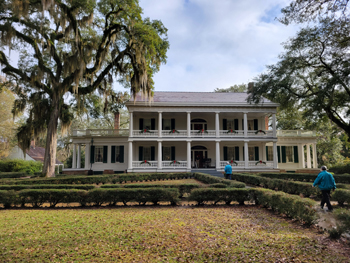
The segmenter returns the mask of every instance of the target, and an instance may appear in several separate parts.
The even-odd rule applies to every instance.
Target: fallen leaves
[[[248,261],[263,262],[347,262],[348,258],[339,254],[330,244],[322,243],[323,236],[310,229],[296,228],[294,224],[257,207],[216,207],[208,208],[160,207],[158,208],[132,208],[76,210],[72,209],[62,210],[5,210],[0,213],[0,226],[2,230],[0,234],[0,262],[16,261],[35,262],[51,261],[56,262],[68,262],[72,261],[85,262],[107,261],[138,262],[244,262]]]

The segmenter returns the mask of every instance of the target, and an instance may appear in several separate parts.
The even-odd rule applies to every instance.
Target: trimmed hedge
[[[239,204],[243,205],[245,201],[253,200],[256,205],[260,205],[266,208],[269,208],[281,214],[284,214],[289,217],[300,221],[308,225],[310,225],[314,223],[317,217],[315,207],[318,204],[313,200],[292,195],[287,194],[282,192],[278,192],[266,189],[253,188],[249,189],[235,189],[229,188],[223,189],[203,188],[193,190],[189,198],[190,201],[195,201],[199,205],[203,204],[206,202],[214,202],[215,205],[219,202],[224,202],[229,205],[233,201],[239,202]]]
[[[94,185],[73,185],[65,184],[59,185],[55,184],[51,185],[43,184],[39,184],[37,185],[0,185],[0,190],[11,190],[18,191],[26,189],[75,189],[90,190],[96,188],[96,186]]]
[[[183,197],[184,194],[189,193],[194,189],[201,187],[197,184],[161,184],[154,183],[150,184],[140,184],[120,185],[104,185],[100,187],[103,188],[121,188],[119,187],[128,188],[174,188],[178,189],[180,194],[179,197]]]
[[[54,207],[59,203],[70,203],[75,202],[80,203],[81,206],[85,206],[91,204],[97,206],[107,203],[110,205],[114,205],[119,202],[122,202],[125,206],[129,202],[136,202],[142,205],[146,204],[147,202],[151,202],[156,205],[160,202],[169,202],[173,205],[177,204],[179,193],[178,189],[170,188],[151,188],[143,189],[137,188],[133,189],[117,188],[112,189],[102,188],[98,188],[89,191],[74,189],[27,189],[16,192],[12,190],[6,191],[0,189],[0,203],[4,205],[5,208],[18,205],[25,206],[25,204],[30,204],[34,207],[40,207],[45,203],[49,203],[50,207]]]
[[[214,184],[219,183],[224,184],[230,187],[237,188],[245,188],[245,184],[240,182],[225,179],[207,174],[201,173],[194,173],[193,176],[196,180],[203,182],[201,183],[210,184]]]
[[[139,182],[148,181],[169,180],[182,179],[187,179],[192,177],[191,173],[143,173],[139,174],[122,174],[115,177],[112,182],[116,183]]]
[[[308,197],[312,195],[315,196],[320,194],[320,190],[316,187],[312,187],[312,184],[308,183],[299,182],[291,181],[280,179],[275,179],[249,174],[237,174],[232,175],[236,180],[241,181],[248,184],[259,186],[273,190],[277,190],[282,191],[286,193],[298,195],[302,194],[304,197]]]
[[[258,176],[270,178],[280,179],[298,181],[312,182],[317,178],[317,174],[299,173],[259,173]],[[333,175],[334,179],[335,179],[336,183],[341,183],[350,184],[350,174],[336,174],[338,175]]]
[[[102,183],[102,184],[111,182],[115,175],[104,175],[102,176],[84,176],[86,177],[78,176],[62,177],[42,178],[28,179],[6,180],[2,180],[0,181],[0,185],[22,185],[43,184],[52,184],[50,185],[57,184],[97,184]]]
[[[342,206],[345,202],[349,204],[350,204],[350,190],[340,189],[336,189],[332,194],[332,195],[331,199],[338,202],[338,204]]]
[[[26,173],[20,172],[6,172],[4,173],[0,173],[0,177],[1,179],[4,178],[18,178],[28,176]]]
[[[234,201],[239,202],[240,205],[244,205],[244,201],[249,201],[250,199],[250,191],[249,189],[245,189],[237,188],[238,189],[230,188],[223,189],[221,188],[203,188],[199,189],[194,189],[188,199],[190,201],[196,201],[198,205],[202,205],[206,202],[214,202],[215,205],[219,202],[224,202],[228,205],[232,202]]]
[[[251,189],[252,197],[256,204],[267,208],[271,208],[272,210],[285,215],[291,218],[296,219],[308,225],[313,224],[317,218],[315,206],[317,206],[317,202],[310,199],[304,198],[298,197],[300,196],[290,195],[282,192],[278,192],[266,189]]]

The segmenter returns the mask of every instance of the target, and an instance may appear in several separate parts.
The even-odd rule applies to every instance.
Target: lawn
[[[326,235],[318,233],[315,228],[304,228],[296,223],[274,215],[266,209],[250,206],[241,206],[225,207],[165,207],[74,209],[3,210],[0,214],[0,262],[106,262],[110,261],[129,262],[243,262],[251,261],[268,262],[349,262],[348,253],[348,248],[335,241],[329,240]]]

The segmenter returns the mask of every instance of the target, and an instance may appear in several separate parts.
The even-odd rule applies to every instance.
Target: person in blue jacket
[[[227,164],[225,167],[225,173],[226,177],[225,175],[226,179],[232,180],[231,179],[232,173],[232,167],[228,161]]]
[[[327,172],[327,167],[322,165],[321,170],[321,171],[318,175],[313,184],[313,187],[318,186],[322,193],[321,208],[323,209],[325,203],[327,204],[328,210],[328,211],[332,212],[333,208],[330,202],[330,192],[333,188],[334,191],[336,188],[336,184],[333,176],[331,173]]]

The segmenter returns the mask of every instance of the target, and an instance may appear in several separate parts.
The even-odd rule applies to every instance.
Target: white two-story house
[[[159,172],[190,171],[195,168],[200,169],[215,169],[222,172],[227,162],[231,163],[234,171],[296,171],[302,169],[317,168],[316,147],[316,136],[314,132],[306,131],[288,131],[276,130],[276,110],[279,105],[266,99],[259,105],[247,103],[247,93],[184,92],[155,92],[151,102],[139,95],[125,104],[129,112],[129,130],[122,130],[118,128],[119,117],[116,115],[116,127],[112,130],[74,130],[72,138],[74,147],[73,162],[73,167],[64,171],[68,173],[82,173],[92,169],[95,173],[110,172]],[[85,144],[85,167],[80,167],[80,147]]]

